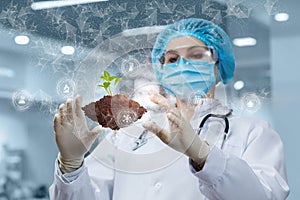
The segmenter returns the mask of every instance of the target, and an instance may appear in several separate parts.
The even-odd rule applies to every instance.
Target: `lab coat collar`
[[[204,99],[199,100],[197,105],[194,110],[194,114],[190,121],[191,124],[193,128],[198,128],[200,122],[202,118],[208,114],[219,114],[224,115],[229,113],[230,111],[231,110],[227,107],[221,104],[221,103],[218,99],[206,98],[202,98]]]

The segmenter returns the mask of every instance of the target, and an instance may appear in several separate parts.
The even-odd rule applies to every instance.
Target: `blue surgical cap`
[[[218,54],[218,69],[220,77],[223,83],[226,84],[229,80],[233,78],[235,66],[235,61],[233,48],[231,44],[230,40],[228,36],[223,29],[211,22],[203,19],[195,18],[191,18],[187,19],[183,19],[173,24],[167,26],[157,37],[156,42],[152,51],[152,61],[154,69],[158,78],[162,75],[157,69],[157,63],[164,53],[169,42],[173,39],[185,36],[191,36],[196,38],[202,41],[205,45],[214,47]]]

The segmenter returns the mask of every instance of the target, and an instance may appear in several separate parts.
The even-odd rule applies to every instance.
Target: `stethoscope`
[[[228,118],[232,113],[232,109],[230,109],[230,111],[226,114],[223,115],[219,114],[209,114],[204,117],[200,123],[199,126],[198,133],[197,131],[198,136],[200,135],[201,131],[204,126],[206,121],[211,117],[224,119],[225,123],[225,126],[223,138],[221,146],[221,150],[223,147],[224,143],[227,138],[229,130],[229,122]],[[144,130],[140,135],[135,142],[135,147],[131,150],[134,151],[146,144],[148,141],[148,139],[146,138],[148,131],[149,130]]]
[[[211,117],[219,118],[224,119],[225,123],[225,126],[223,138],[221,145],[221,150],[223,147],[224,143],[227,138],[227,137],[229,130],[229,122],[228,118],[232,113],[233,110],[231,108],[228,113],[223,115],[219,114],[209,114],[204,117],[200,123],[199,128],[197,133],[198,135],[199,136],[203,127],[204,127],[205,122]]]

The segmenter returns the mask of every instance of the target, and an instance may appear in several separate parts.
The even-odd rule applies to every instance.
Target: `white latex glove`
[[[82,100],[81,96],[77,96],[75,100],[75,104],[73,104],[73,100],[69,99],[67,100],[66,104],[61,104],[57,113],[54,118],[54,125],[55,137],[56,141],[59,151],[58,159],[60,168],[63,173],[66,173],[74,171],[79,168],[82,164],[84,158],[84,154],[88,151],[94,141],[97,137],[102,131],[102,127],[100,126],[95,127],[91,132],[88,128],[86,120],[83,112],[81,108]]]
[[[150,100],[162,107],[165,111],[169,122],[169,126],[168,130],[162,128],[153,122],[149,121],[143,123],[143,127],[157,135],[163,142],[175,150],[184,153],[200,166],[203,166],[210,150],[209,145],[205,142],[200,139],[193,129],[188,120],[184,117],[185,113],[180,108],[176,107],[169,102],[166,98],[155,92],[151,92]]]

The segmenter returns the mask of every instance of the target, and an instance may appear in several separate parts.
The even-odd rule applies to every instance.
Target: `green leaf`
[[[109,88],[110,84],[110,82],[105,82],[103,83],[104,87],[105,88]]]
[[[112,94],[110,86],[112,81],[114,81],[114,85],[115,87],[117,83],[122,80],[122,79],[116,76],[111,76],[108,71],[104,70],[103,73],[104,74],[99,77],[104,81],[103,84],[100,84],[97,86],[102,87],[103,87],[109,95],[113,95]]]
[[[114,82],[114,86],[116,86],[116,84],[122,80],[122,78],[118,78],[120,77],[116,78]]]
[[[109,81],[111,81],[115,79],[117,77],[115,76],[111,76],[109,79]]]
[[[105,77],[109,78],[110,76],[109,71],[108,73],[105,69],[104,71],[104,77]]]
[[[110,81],[108,77],[102,76],[100,77],[105,81]]]

